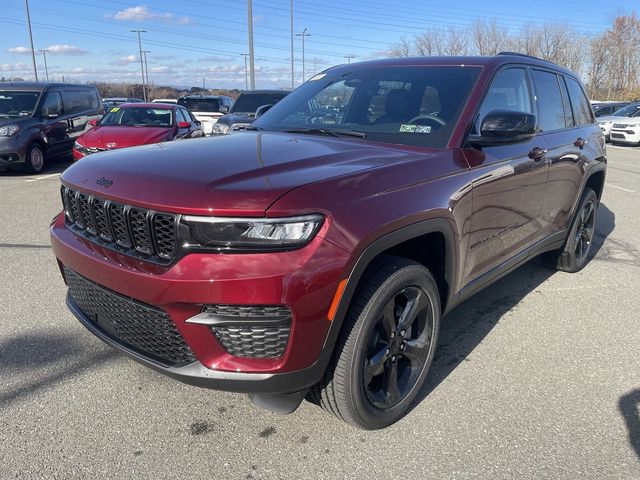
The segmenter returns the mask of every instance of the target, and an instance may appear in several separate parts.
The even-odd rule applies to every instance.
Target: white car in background
[[[228,113],[233,103],[233,99],[229,97],[225,96],[197,95],[188,95],[179,98],[177,102],[180,105],[188,109],[200,122],[205,135],[211,135],[214,125],[221,116]]]
[[[177,103],[177,99],[161,98],[157,99],[153,99],[151,103],[156,103],[171,104],[175,104]]]
[[[640,102],[634,102],[616,111],[613,115],[605,117],[601,117],[597,119],[598,124],[603,132],[607,141],[611,140],[611,134],[614,124],[626,124],[630,118],[640,118]]]
[[[627,118],[623,120],[619,119],[613,123],[610,133],[610,142],[640,145],[640,116],[637,117]]]

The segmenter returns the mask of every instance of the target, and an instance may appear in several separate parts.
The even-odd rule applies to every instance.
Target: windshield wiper
[[[345,136],[349,137],[362,138],[366,138],[366,134],[364,132],[345,130],[330,129],[316,128],[302,128],[300,129],[292,129],[284,130],[285,133],[315,134],[321,134],[335,137],[339,138]]]
[[[251,125],[247,125],[245,128],[245,130],[258,131],[262,130],[262,128]]]

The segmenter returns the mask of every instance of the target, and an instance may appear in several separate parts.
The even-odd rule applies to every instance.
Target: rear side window
[[[577,81],[569,77],[565,77],[565,79],[568,89],[577,125],[587,125],[592,124],[594,120],[591,113],[591,109],[587,98]]]
[[[63,107],[62,100],[60,93],[56,91],[51,91],[46,94],[45,100],[42,105],[41,111],[42,115],[46,116],[51,115],[62,115],[63,111]]]
[[[83,91],[77,90],[64,90],[62,94],[65,107],[65,112],[68,114],[76,114],[92,110],[97,110],[98,106],[98,99],[95,93],[87,90]]]
[[[476,126],[476,131],[480,133],[480,128],[482,121],[488,113],[497,110],[515,111],[519,112],[532,113],[532,109],[527,79],[525,70],[521,68],[509,68],[499,72],[494,79],[480,109],[480,112]]]
[[[562,129],[566,128],[564,109],[561,92],[559,86],[557,75],[554,73],[544,71],[532,70],[532,78],[536,95],[536,102],[539,128],[543,131],[550,131]]]

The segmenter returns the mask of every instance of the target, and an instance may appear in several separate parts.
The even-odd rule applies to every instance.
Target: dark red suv
[[[522,55],[506,54],[493,57],[422,58],[376,61],[335,67],[320,73],[282,100],[245,132],[222,137],[146,146],[95,154],[72,166],[61,176],[64,211],[51,224],[52,244],[67,285],[69,308],[92,333],[142,363],[190,384],[250,394],[254,402],[280,412],[291,412],[306,397],[351,424],[368,429],[385,427],[404,415],[424,383],[434,355],[441,316],[474,293],[540,253],[552,267],[572,272],[582,269],[588,259],[606,167],[604,140],[577,76],[551,63]]]

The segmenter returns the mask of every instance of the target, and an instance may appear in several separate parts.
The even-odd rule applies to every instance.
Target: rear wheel
[[[311,389],[310,399],[346,422],[363,429],[379,429],[394,423],[407,413],[425,381],[435,352],[440,322],[440,301],[436,283],[429,271],[420,264],[396,257],[387,257],[375,270],[354,298],[329,367],[322,381]]]
[[[543,259],[547,265],[558,270],[572,273],[580,271],[588,262],[595,232],[595,223],[598,205],[598,199],[596,193],[590,188],[586,188],[582,196],[581,201],[570,229],[563,249],[543,254]]]
[[[41,146],[35,143],[28,148],[25,160],[24,168],[25,172],[30,173],[39,173],[43,170],[45,162],[45,158],[44,151]]]

